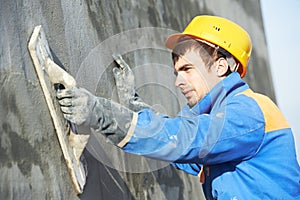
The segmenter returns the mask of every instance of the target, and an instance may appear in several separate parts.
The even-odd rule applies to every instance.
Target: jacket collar
[[[248,84],[243,81],[240,77],[240,75],[236,72],[234,72],[221,81],[215,86],[210,90],[210,92],[205,95],[196,105],[191,108],[187,105],[180,111],[179,116],[187,117],[190,116],[196,116],[202,114],[208,114],[211,112],[212,108],[220,104],[226,97],[231,96],[245,90],[249,88]]]

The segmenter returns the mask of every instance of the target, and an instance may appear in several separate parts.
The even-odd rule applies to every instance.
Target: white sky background
[[[299,63],[300,55],[300,0],[261,0],[261,4],[264,24],[266,35],[270,63],[277,102],[279,107],[289,122],[292,127],[296,141],[296,144],[298,161],[300,164],[300,87],[300,61]]]

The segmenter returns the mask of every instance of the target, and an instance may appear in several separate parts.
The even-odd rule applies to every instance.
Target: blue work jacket
[[[207,199],[254,199],[300,199],[300,168],[296,158],[295,145],[291,128],[275,104],[266,96],[253,92],[249,87],[240,77],[238,73],[233,73],[217,84],[203,99],[201,99],[192,109],[187,106],[182,109],[176,118],[171,118],[165,115],[157,114],[149,109],[142,110],[136,114],[126,137],[119,145],[123,150],[127,152],[152,158],[171,162],[174,167],[193,175],[200,175],[203,182],[203,190]]]

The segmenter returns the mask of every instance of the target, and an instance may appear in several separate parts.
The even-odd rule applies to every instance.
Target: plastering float
[[[61,112],[55,96],[55,87],[60,86],[60,87],[71,88],[76,86],[76,80],[68,73],[54,62],[46,37],[41,25],[35,27],[29,42],[28,47],[38,78],[50,112],[56,132],[70,176],[76,192],[78,194],[82,193],[86,180],[86,173],[83,165],[81,161],[82,152],[85,147],[89,137],[88,135],[80,135],[76,133],[76,126],[65,120]]]

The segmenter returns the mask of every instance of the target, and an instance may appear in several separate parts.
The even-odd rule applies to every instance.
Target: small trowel
[[[84,149],[88,141],[89,135],[83,135],[77,134],[76,126],[73,124],[65,120],[62,115],[56,100],[55,94],[55,89],[64,88],[71,88],[76,86],[76,80],[68,73],[54,62],[44,31],[40,25],[35,27],[29,42],[28,47],[36,72],[52,118],[56,131],[59,143],[63,153],[70,176],[76,192],[78,194],[82,193],[86,180],[86,173],[81,157]]]

